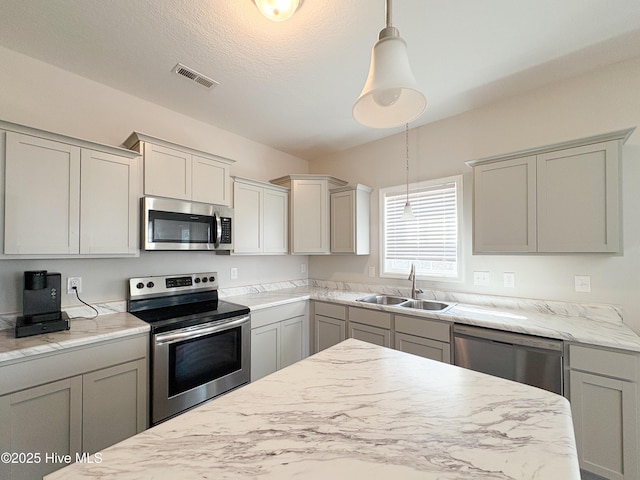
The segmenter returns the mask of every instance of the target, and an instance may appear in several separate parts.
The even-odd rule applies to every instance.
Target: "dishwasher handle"
[[[466,326],[455,324],[453,327],[453,337],[468,337],[510,345],[517,345],[555,351],[563,353],[563,342],[559,340],[550,339],[531,335],[507,332],[484,328]]]

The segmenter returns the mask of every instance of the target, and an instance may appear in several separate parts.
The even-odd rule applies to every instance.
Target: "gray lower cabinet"
[[[638,389],[640,366],[640,356],[631,353],[594,348],[571,344],[569,348],[570,376],[570,400],[580,466],[583,470],[611,480],[630,480],[640,478],[639,449],[639,430],[640,398]]]
[[[451,326],[449,323],[423,318],[395,315],[395,349],[405,352],[446,363],[451,363]]]
[[[256,311],[252,312],[251,347],[251,381],[255,381],[280,369],[290,365],[304,358],[309,355],[309,326],[307,301],[303,301]]]
[[[316,301],[314,304],[314,340],[315,353],[340,343],[346,339],[346,307],[325,302],[320,302]]]
[[[0,463],[0,478],[9,480],[39,478],[76,460],[77,456],[93,453],[144,430],[148,423],[147,371],[148,351],[148,334],[39,356],[4,364],[0,368],[0,451],[14,455],[21,462]]]
[[[83,407],[82,414],[83,452],[94,453],[146,429],[147,400],[146,395],[146,360],[142,359],[100,370],[83,375],[82,403]]]
[[[349,338],[353,338],[386,347],[392,347],[392,327],[391,314],[384,312],[370,309],[354,307],[348,307],[348,334]]]
[[[0,478],[16,480],[29,480],[41,477],[66,465],[60,458],[69,454],[75,461],[75,456],[82,451],[82,376],[76,376],[0,397],[0,452],[8,452],[16,457],[15,462],[7,463],[3,461],[0,465]],[[56,459],[46,457],[47,454],[57,454]]]

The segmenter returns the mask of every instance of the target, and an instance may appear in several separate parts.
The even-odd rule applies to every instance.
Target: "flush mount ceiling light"
[[[302,0],[254,0],[254,2],[263,15],[269,19],[275,21],[283,21],[291,17],[304,1]]]
[[[386,26],[379,34],[378,40],[372,51],[369,73],[362,91],[354,104],[352,112],[355,120],[365,126],[375,128],[392,128],[411,122],[420,116],[426,108],[426,97],[419,91],[409,63],[406,43],[399,35],[399,30],[392,26],[391,15],[391,0],[386,0]]]

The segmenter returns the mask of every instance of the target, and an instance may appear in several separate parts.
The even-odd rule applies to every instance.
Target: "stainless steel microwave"
[[[210,250],[222,254],[229,253],[233,250],[232,233],[233,210],[225,206],[158,197],[144,196],[142,200],[142,249],[147,250]]]

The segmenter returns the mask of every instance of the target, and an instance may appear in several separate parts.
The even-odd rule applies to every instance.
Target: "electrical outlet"
[[[307,265],[304,263],[302,263],[300,267],[301,274],[302,273],[306,273],[307,271]]]
[[[588,293],[591,292],[590,276],[586,275],[575,275],[575,291],[578,292]]]
[[[503,283],[505,288],[515,288],[515,273],[511,272],[505,272],[503,275]]]
[[[375,270],[375,266],[369,266],[368,269],[368,276],[371,277],[375,277],[376,275]]]
[[[74,292],[74,288],[77,292],[77,293],[81,293],[82,291],[82,282],[81,277],[68,277],[67,286],[67,294],[71,294]]]
[[[238,278],[238,271],[236,267],[230,269],[230,278],[233,280]]]
[[[475,272],[474,273],[474,285],[481,286],[488,286],[489,284],[489,276],[490,276],[488,271],[477,271]]]

